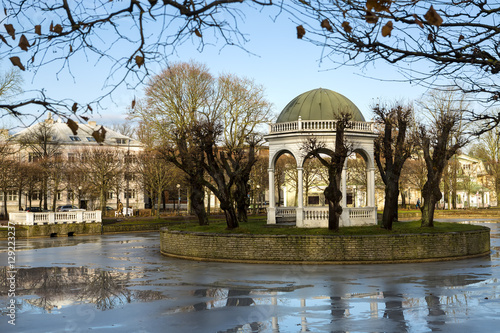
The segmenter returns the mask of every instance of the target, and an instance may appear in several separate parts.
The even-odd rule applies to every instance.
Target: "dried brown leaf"
[[[422,22],[415,13],[414,15],[413,13],[414,20],[415,18],[415,23],[416,23],[421,27],[419,28],[423,28],[424,27]]]
[[[10,46],[5,38],[1,35],[0,34],[0,38],[4,43],[10,47]]]
[[[202,37],[202,36],[201,32],[197,29],[195,29],[195,32],[194,30],[196,36],[200,38]]]
[[[12,57],[8,59],[12,60],[11,61],[13,65],[18,67],[22,70],[24,71],[25,69],[24,65],[21,62],[19,57],[15,56]]]
[[[462,35],[460,35],[458,40],[459,44],[462,40],[464,40],[465,37]]]
[[[72,112],[76,113],[74,112],[76,112],[78,108],[78,104],[75,102],[72,106]]]
[[[352,31],[352,29],[349,23],[350,22],[344,21],[342,24],[342,28],[344,29],[346,33],[351,33]]]
[[[302,39],[302,38],[306,33],[305,28],[301,25],[300,25],[296,27],[297,37],[298,39]]]
[[[20,37],[19,46],[20,48],[25,51],[28,51],[28,49],[30,46],[30,45],[25,35],[24,34]]]
[[[83,116],[80,117],[83,119],[83,120],[88,122],[89,121],[89,117]]]
[[[137,64],[139,68],[144,64],[144,58],[138,55],[135,58],[136,64]]]
[[[71,130],[73,134],[73,135],[77,135],[77,132],[79,127],[77,123],[71,119],[68,119],[67,121],[67,125]]]
[[[366,22],[371,24],[375,24],[377,23],[379,18],[374,13],[370,11],[366,11],[365,20]]]
[[[92,113],[93,110],[91,106],[89,105],[87,105],[87,110],[91,111]]]
[[[96,141],[96,142],[101,143],[105,140],[106,130],[101,125],[100,129],[93,132],[92,135]]]
[[[366,7],[368,11],[374,10],[377,12],[385,11],[388,13],[392,3],[392,0],[367,0],[366,3]]]
[[[328,19],[324,19],[321,23],[321,27],[329,31],[329,32],[333,32],[333,29]]]
[[[431,6],[427,12],[424,16],[424,17],[427,21],[429,24],[434,25],[439,27],[443,22],[443,20],[433,7],[432,4]]]
[[[69,52],[72,53],[73,52],[73,48],[71,44],[69,46]]]
[[[136,102],[135,98],[134,98],[131,104],[131,108],[134,109],[136,104]]]
[[[39,35],[43,34],[41,32],[41,25],[35,25],[35,33]]]
[[[63,28],[60,24],[56,24],[53,28],[53,31],[58,34],[61,34],[63,32]]]
[[[388,21],[384,26],[382,29],[382,36],[384,37],[391,36],[391,33],[393,29],[393,23],[392,21]]]
[[[12,38],[14,41],[15,39],[15,29],[12,24],[4,24],[4,26],[7,32]]]

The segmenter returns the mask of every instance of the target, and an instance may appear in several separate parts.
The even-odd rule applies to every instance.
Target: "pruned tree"
[[[435,92],[430,94],[427,100],[422,103],[423,110],[432,115],[430,124],[427,125],[421,124],[418,133],[419,147],[422,151],[423,156],[426,166],[427,178],[422,190],[423,202],[421,206],[422,218],[421,227],[433,227],[434,212],[436,205],[442,197],[440,186],[443,172],[450,158],[462,147],[468,142],[467,138],[463,135],[459,136],[455,135],[460,129],[461,121],[463,113],[467,106],[462,96],[458,96],[456,92],[450,91],[445,92]],[[454,137],[453,141],[450,140]]]
[[[398,211],[399,181],[404,164],[414,151],[415,140],[411,133],[411,128],[413,125],[413,108],[410,106],[404,106],[400,104],[396,104],[391,108],[384,106],[376,105],[372,109],[376,116],[376,121],[382,124],[382,128],[374,143],[374,150],[375,160],[382,179],[385,185],[385,201],[382,219],[382,227],[392,231],[392,223],[398,219]]]
[[[328,227],[331,230],[338,231],[340,226],[340,217],[343,210],[341,206],[342,194],[341,187],[341,180],[342,172],[346,159],[352,152],[352,145],[348,143],[345,137],[345,132],[350,126],[350,121],[353,116],[349,113],[345,112],[340,114],[335,125],[335,146],[333,151],[330,147],[326,147],[325,143],[320,141],[314,137],[310,138],[304,142],[301,149],[306,154],[317,158],[328,171],[328,184],[323,192],[329,208]]]
[[[394,65],[407,81],[435,88],[454,87],[468,93],[474,93],[477,98],[487,103],[495,103],[500,99],[498,75],[500,71],[500,32],[496,20],[500,7],[499,3],[479,0],[463,1],[427,1],[357,0],[351,1],[337,0],[325,2],[320,0],[310,1],[295,0],[285,3],[285,9],[294,14],[293,20],[297,23],[297,37],[321,47],[323,57],[330,59],[333,63],[358,66],[372,64],[378,60]],[[489,123],[481,130],[487,130],[499,124],[500,120],[500,113],[494,114],[469,112],[471,119],[485,119]]]
[[[208,223],[204,205],[204,186],[211,188],[221,203],[221,209],[233,210],[230,206],[237,204],[239,217],[242,221],[246,220],[248,185],[251,169],[256,160],[255,152],[262,140],[258,132],[258,125],[268,120],[271,105],[263,98],[263,89],[251,80],[227,74],[214,78],[205,66],[196,62],[174,64],[150,81],[143,106],[131,113],[131,117],[138,119],[150,128],[149,141],[158,147],[169,161],[185,172],[190,186],[191,203],[201,225]],[[236,215],[229,211],[227,215],[229,228],[234,228],[238,226]],[[213,182],[205,180],[205,172],[209,174]]]

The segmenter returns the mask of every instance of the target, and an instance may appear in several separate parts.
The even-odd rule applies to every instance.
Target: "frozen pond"
[[[491,227],[491,256],[457,261],[405,264],[357,265],[267,265],[197,262],[164,257],[159,252],[159,233],[142,233],[66,238],[52,238],[16,240],[15,297],[9,297],[7,241],[0,241],[0,308],[0,332],[274,332],[491,332],[500,330],[500,224],[480,219],[479,224]],[[8,305],[15,300],[15,326],[9,325]]]

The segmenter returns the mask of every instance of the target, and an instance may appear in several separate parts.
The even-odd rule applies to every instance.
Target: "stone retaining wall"
[[[54,224],[30,226],[26,226],[16,227],[15,236],[19,238],[44,237],[55,236],[59,237],[85,235],[101,234],[102,228],[102,223],[76,223],[74,224]],[[0,231],[0,239],[8,237],[8,230],[6,229]]]
[[[169,231],[167,227],[160,230],[161,253],[165,255],[196,260],[238,262],[271,263],[372,263],[405,262],[458,259],[490,254],[490,231],[485,226],[482,230],[461,232],[417,234],[353,236],[277,235],[217,234],[194,232]]]

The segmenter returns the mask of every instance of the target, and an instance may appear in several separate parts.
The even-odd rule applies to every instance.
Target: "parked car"
[[[41,212],[43,211],[39,208],[41,207],[27,207],[26,210],[26,212]]]
[[[77,211],[84,211],[84,209],[79,209],[77,206],[73,205],[61,205],[63,206],[58,206],[56,209],[56,211],[60,212]]]

